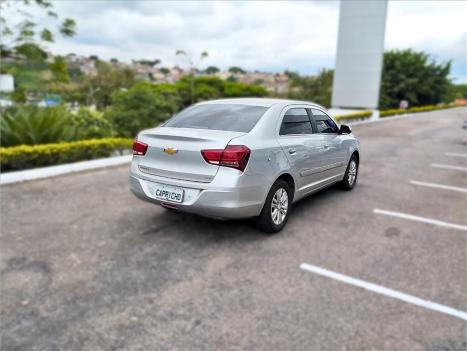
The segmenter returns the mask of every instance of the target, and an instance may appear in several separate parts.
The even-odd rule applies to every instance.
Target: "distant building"
[[[71,53],[65,56],[65,63],[66,61],[68,67],[73,69],[73,68],[77,69],[85,75],[89,75],[92,76],[97,74],[97,70],[95,64],[95,60],[89,57],[84,56],[82,55],[78,55],[74,53]]]
[[[259,72],[259,71],[239,73],[232,73],[227,71],[217,72],[216,76],[223,80],[227,80],[230,77],[234,77],[236,81],[247,84],[255,84],[263,86],[267,90],[274,93],[278,94],[282,94],[287,92],[289,87],[289,78],[286,74],[282,73],[277,73]]]
[[[174,66],[171,68],[164,68],[146,63],[142,60],[138,61],[135,60],[129,65],[114,58],[110,60],[110,65],[115,68],[131,68],[135,73],[136,80],[142,80],[154,83],[174,83],[191,73],[189,71],[178,66]],[[228,71],[222,71],[213,75],[223,80],[227,80],[233,77],[236,81],[247,84],[255,84],[260,85],[269,91],[278,94],[283,94],[287,92],[289,88],[289,77],[283,73],[271,73],[255,71],[253,72],[246,71],[237,73],[232,73]],[[64,57],[69,68],[79,70],[82,74],[92,76],[97,74],[96,64],[97,56],[86,56],[70,53]],[[202,71],[197,70],[194,76],[205,76],[206,74]]]

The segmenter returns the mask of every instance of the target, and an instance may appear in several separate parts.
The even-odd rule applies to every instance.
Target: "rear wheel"
[[[267,233],[276,233],[283,229],[288,219],[291,206],[292,192],[290,185],[284,180],[280,179],[274,183],[268,194],[261,213],[256,219],[256,224],[259,229]]]
[[[341,183],[341,187],[345,190],[349,190],[348,191],[353,189],[356,183],[358,175],[358,161],[356,156],[354,155],[353,154],[349,161],[344,178]]]

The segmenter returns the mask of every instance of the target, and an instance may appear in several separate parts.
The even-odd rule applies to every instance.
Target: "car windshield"
[[[236,104],[205,104],[194,106],[182,111],[170,119],[167,123],[162,126],[166,127],[189,128],[202,129],[208,129],[226,131],[232,131],[248,133],[255,125],[268,108],[267,107]]]

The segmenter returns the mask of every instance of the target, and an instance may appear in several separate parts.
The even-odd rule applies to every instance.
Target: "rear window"
[[[255,106],[236,104],[207,104],[194,106],[182,111],[169,120],[163,127],[190,128],[242,132],[248,133],[255,125],[268,108],[261,106]]]

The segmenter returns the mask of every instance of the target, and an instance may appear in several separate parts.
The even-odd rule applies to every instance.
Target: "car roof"
[[[238,104],[256,106],[270,107],[276,105],[288,106],[289,105],[310,105],[315,106],[319,108],[324,109],[324,107],[312,102],[286,99],[272,98],[233,98],[229,99],[225,99],[211,100],[198,103],[198,105],[213,104]]]

